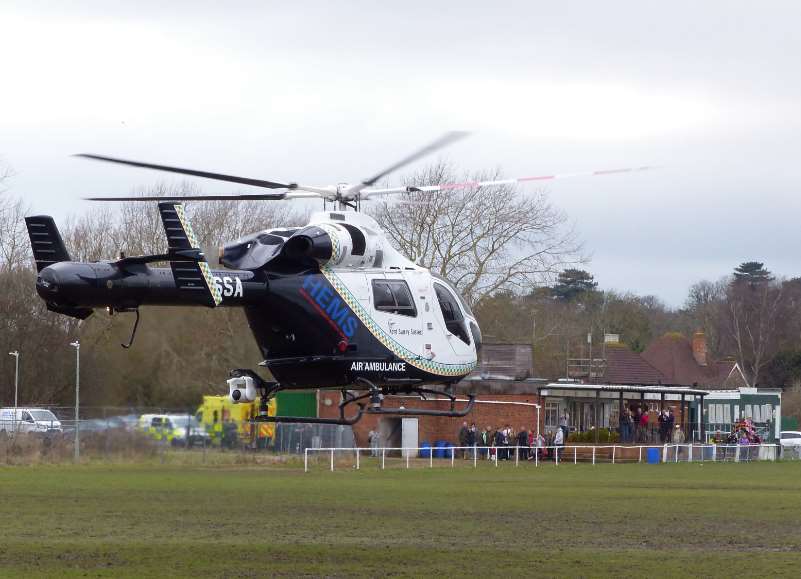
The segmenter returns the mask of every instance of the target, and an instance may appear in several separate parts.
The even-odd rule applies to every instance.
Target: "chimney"
[[[703,331],[698,331],[694,333],[692,340],[692,347],[693,357],[700,366],[707,366],[707,345],[705,335]]]

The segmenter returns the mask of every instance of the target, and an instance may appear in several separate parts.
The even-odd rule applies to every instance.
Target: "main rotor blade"
[[[164,195],[166,196],[139,196],[117,197],[86,197],[85,200],[94,201],[110,201],[114,202],[125,201],[216,201],[243,200],[282,200],[287,198],[287,193],[276,193],[272,194],[249,194],[227,195],[204,195],[182,196]]]
[[[547,175],[483,181],[470,181],[432,185],[397,187],[382,189],[363,189],[361,198],[366,199],[371,197],[396,194],[401,193],[445,191],[473,187],[484,187],[508,185],[513,185],[533,181],[543,181],[567,178],[601,176],[645,171],[660,168],[649,166],[596,171],[580,173]]]
[[[74,156],[85,158],[137,167],[157,170],[182,174],[211,179],[273,189],[295,189],[298,185],[294,183],[282,183],[242,177],[189,169],[134,161],[91,154],[78,154]]]
[[[387,168],[370,178],[363,180],[361,184],[354,187],[348,193],[353,193],[357,192],[365,187],[369,187],[385,176],[411,163],[424,156],[428,155],[469,135],[467,131],[452,131],[445,134],[436,140]]]

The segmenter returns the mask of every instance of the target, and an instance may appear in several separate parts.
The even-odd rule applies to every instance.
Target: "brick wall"
[[[516,431],[523,427],[536,431],[536,407],[512,403],[519,402],[532,404],[539,402],[536,394],[485,394],[477,396],[474,411],[462,418],[430,417],[420,416],[418,423],[418,439],[420,443],[444,440],[458,444],[458,433],[463,421],[474,422],[479,430],[488,426],[495,429],[510,424]],[[407,408],[447,410],[449,405],[448,401],[423,401],[416,397],[403,398],[391,397],[384,400],[383,408],[396,408],[402,405]],[[380,416],[366,414],[352,427],[358,446],[367,448],[369,431],[378,429]],[[318,416],[326,418],[338,417],[339,392],[329,391],[320,391]],[[458,408],[464,407],[464,403],[459,403]],[[544,420],[543,410],[539,419]],[[542,422],[540,427],[544,435]]]

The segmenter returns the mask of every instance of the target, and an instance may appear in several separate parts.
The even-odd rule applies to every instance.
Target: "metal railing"
[[[516,468],[522,463],[530,463],[537,467],[544,463],[552,464],[605,463],[628,463],[733,462],[774,461],[779,458],[780,448],[778,444],[725,445],[717,444],[688,444],[638,445],[589,445],[533,447],[513,446],[463,447],[449,446],[444,448],[418,447],[353,447],[304,448],[304,472],[309,472],[310,460],[325,456],[331,472],[335,470],[337,456],[351,458],[349,465],[359,471],[365,459],[374,459],[381,471],[387,467],[387,461],[399,459],[406,469],[416,466],[440,466],[444,463],[453,468],[468,461],[475,469],[481,461],[492,462],[496,468],[503,462],[513,463]],[[463,458],[456,458],[460,452]],[[434,456],[439,452],[442,456]]]

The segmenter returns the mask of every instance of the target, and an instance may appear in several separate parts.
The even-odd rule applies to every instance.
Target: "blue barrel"
[[[430,458],[432,450],[431,445],[427,441],[423,441],[420,446],[420,458]]]
[[[660,453],[661,449],[657,448],[647,448],[647,464],[659,464],[661,461]]]
[[[436,441],[435,445],[434,458],[445,458],[445,454],[446,448],[448,444],[447,441],[439,440],[441,441]]]

